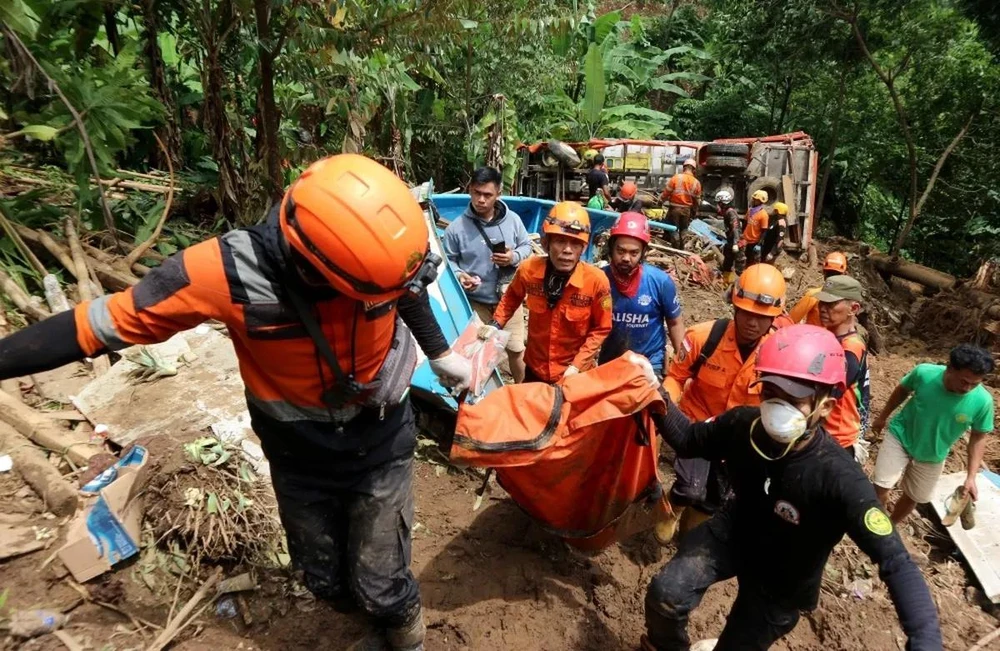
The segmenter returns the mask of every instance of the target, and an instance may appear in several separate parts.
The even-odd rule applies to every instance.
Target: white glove
[[[477,331],[477,337],[481,340],[488,340],[492,337],[498,332],[498,328],[494,326],[490,325],[482,325]]]
[[[870,456],[870,449],[871,443],[863,438],[859,437],[853,445],[854,455],[859,464],[863,466],[866,463]]]
[[[739,252],[739,247],[737,244],[733,244],[731,248],[731,250],[734,254],[735,253]]]
[[[570,365],[565,370],[562,377],[567,378],[579,374],[579,369],[572,365]]]
[[[639,367],[644,377],[649,383],[652,386],[656,387],[659,383],[654,370],[649,360],[645,357],[632,352],[628,352],[625,360]]]
[[[442,386],[452,389],[452,393],[458,393],[470,387],[472,376],[472,366],[469,360],[452,351],[439,358],[429,360],[431,370],[438,378]]]

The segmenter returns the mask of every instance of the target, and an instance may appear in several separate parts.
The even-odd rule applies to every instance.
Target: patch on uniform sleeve
[[[873,533],[880,536],[887,536],[892,533],[893,527],[890,519],[880,508],[872,507],[864,514],[864,523],[867,529]]]
[[[190,285],[190,279],[184,263],[185,250],[183,250],[164,261],[160,266],[153,269],[133,288],[132,296],[135,310],[139,312],[152,308],[176,294]]]
[[[612,310],[612,298],[609,293],[600,299],[600,305],[603,310],[608,311]]]

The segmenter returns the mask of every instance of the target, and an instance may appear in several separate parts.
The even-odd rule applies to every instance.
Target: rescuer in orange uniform
[[[701,323],[690,328],[685,335],[682,347],[669,369],[664,387],[684,414],[694,421],[703,421],[738,406],[754,406],[760,403],[760,386],[756,384],[755,362],[758,350],[785,304],[786,283],[780,271],[771,265],[758,264],[747,267],[733,286],[731,300],[734,310],[734,318]],[[674,466],[677,477],[669,495],[674,514],[673,519],[657,527],[657,536],[665,544],[672,536],[683,513],[682,532],[686,532],[711,515],[721,504],[728,490],[720,468],[703,459],[676,458]]]
[[[751,197],[751,205],[747,213],[745,227],[739,245],[744,251],[748,266],[762,261],[761,249],[763,244],[762,240],[769,229],[770,217],[766,204],[768,196],[765,190],[756,190]]]
[[[661,202],[668,202],[667,222],[677,227],[677,231],[670,236],[675,243],[680,244],[690,222],[696,215],[701,202],[702,194],[702,185],[695,175],[696,164],[693,159],[688,159],[683,162],[682,172],[671,177],[660,196]]]
[[[870,381],[867,363],[867,346],[858,331],[857,318],[863,298],[861,284],[855,279],[846,275],[838,275],[828,279],[817,295],[822,326],[834,334],[844,349],[847,368],[846,390],[840,395],[824,425],[826,431],[862,464],[868,458],[867,445],[863,440],[868,428],[870,409]]]
[[[361,607],[376,630],[357,647],[415,651],[423,648],[424,627],[418,585],[409,568],[414,505],[412,487],[416,426],[405,392],[417,360],[410,330],[443,384],[459,390],[469,385],[470,363],[451,352],[431,311],[425,287],[434,280],[440,259],[430,251],[428,227],[421,208],[404,183],[379,163],[358,155],[338,155],[314,163],[294,183],[263,224],[235,230],[176,253],[128,290],[87,302],[0,340],[0,378],[22,376],[129,346],[159,342],[212,318],[226,324],[238,358],[252,424],[270,463],[272,480],[292,560],[310,591],[343,612]]]
[[[810,325],[822,326],[819,311],[819,301],[815,298],[822,288],[816,287],[807,290],[790,311],[789,315],[793,323],[806,323]],[[842,253],[836,251],[828,254],[824,261],[823,272],[824,279],[828,279],[834,276],[846,275],[848,271],[847,257]]]
[[[487,339],[494,328],[503,327],[526,298],[528,311],[527,347],[524,358],[526,367],[525,381],[553,383],[594,366],[597,353],[612,329],[612,303],[609,280],[603,271],[580,260],[590,238],[590,220],[587,211],[576,202],[565,201],[554,205],[543,224],[543,243],[549,257],[531,257],[520,265],[511,284],[504,294],[494,314],[494,321],[481,329],[480,336]]]

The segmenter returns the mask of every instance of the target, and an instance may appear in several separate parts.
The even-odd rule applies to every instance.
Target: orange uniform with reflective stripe
[[[321,400],[324,381],[327,387],[335,385],[333,372],[323,360],[321,380],[315,346],[293,308],[280,302],[281,275],[268,262],[262,247],[250,229],[233,231],[215,239],[200,243],[176,254],[145,277],[138,285],[119,293],[82,303],[74,309],[79,345],[90,356],[102,350],[164,341],[174,334],[213,318],[227,325],[246,387],[248,401],[279,421],[331,419]],[[363,303],[342,296],[313,303],[317,318],[345,373],[353,371],[356,379],[363,383],[371,381],[380,368],[391,346],[396,326],[397,307],[393,301],[367,312]]]
[[[768,228],[769,224],[769,217],[767,209],[762,205],[756,210],[751,209],[747,216],[746,226],[743,233],[742,238],[747,244],[755,244],[759,242]]]
[[[819,314],[819,302],[815,296],[821,291],[821,288],[810,288],[795,305],[790,312],[789,315],[794,323],[805,323],[811,325],[822,326]]]
[[[673,176],[667,183],[661,197],[666,200],[672,205],[688,207],[695,206],[696,202],[696,198],[702,196],[702,187],[700,182],[691,172],[682,172]]]
[[[526,299],[529,318],[524,362],[531,371],[548,382],[558,381],[570,364],[582,371],[594,366],[597,353],[612,328],[612,304],[609,281],[606,274],[595,266],[580,261],[568,280],[562,295],[554,307],[550,309],[544,285],[547,257],[531,257],[520,265],[509,287],[504,294],[494,314],[494,319],[503,327]]]
[[[826,431],[843,447],[851,447],[856,441],[859,435],[867,429],[870,400],[869,378],[866,357],[866,346],[862,338],[855,331],[840,340],[845,352],[852,354],[858,364],[852,364],[848,359],[847,389],[837,402],[824,424]]]
[[[755,366],[760,341],[747,360],[742,360],[736,340],[735,322],[731,321],[714,352],[702,365],[696,377],[691,382],[691,366],[699,356],[712,328],[713,320],[692,326],[685,334],[681,353],[672,361],[664,385],[671,398],[688,417],[696,421],[705,420],[739,406],[755,406],[760,404],[760,386],[749,386],[757,380]]]

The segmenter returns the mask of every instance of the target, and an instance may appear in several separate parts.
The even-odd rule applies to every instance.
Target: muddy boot
[[[418,604],[408,622],[397,627],[386,629],[385,637],[388,642],[388,648],[394,651],[424,651],[423,643],[426,632],[426,627],[423,620],[421,608]]]
[[[685,510],[685,507],[672,506],[672,512],[654,525],[654,536],[659,544],[665,546],[669,544],[673,538],[677,530],[680,519]]]
[[[640,642],[639,651],[660,651],[651,643],[646,635],[641,635]]]
[[[347,651],[390,651],[391,647],[387,643],[385,635],[379,631],[371,631],[365,637],[358,641],[347,647]]]

